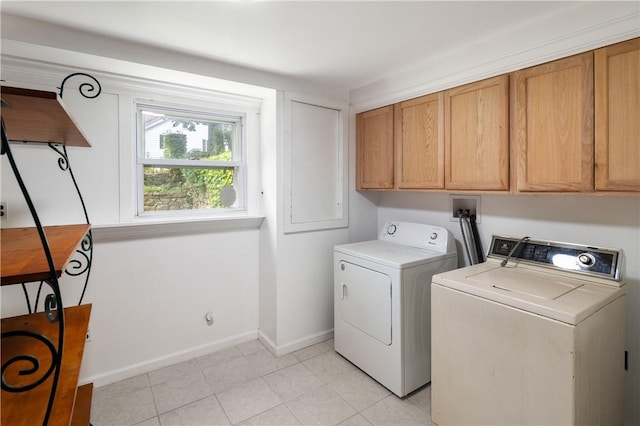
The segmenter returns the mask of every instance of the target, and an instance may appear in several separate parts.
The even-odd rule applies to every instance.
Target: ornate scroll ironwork
[[[49,351],[51,357],[51,361],[48,367],[39,377],[35,376],[33,381],[24,385],[12,385],[7,378],[6,373],[11,370],[13,364],[18,368],[24,361],[30,364],[32,368],[22,368],[17,373],[18,376],[32,376],[41,370],[40,360],[34,356],[29,354],[18,355],[7,360],[2,366],[2,389],[9,392],[22,392],[30,390],[40,385],[51,376],[60,361],[61,353],[56,350],[55,346],[47,337],[31,331],[23,330],[18,330],[2,333],[2,339],[17,338],[32,338],[44,344]]]
[[[90,229],[82,241],[79,247],[76,251],[76,257],[70,261],[65,271],[68,275],[76,277],[86,274],[81,294],[77,305],[81,305],[85,295],[89,280],[91,271],[93,255],[93,244],[91,231]]]
[[[91,99],[95,98],[99,96],[101,92],[101,86],[98,80],[94,77],[86,73],[81,72],[77,72],[71,74],[64,78],[59,88],[59,96],[62,97],[65,83],[72,77],[79,76],[88,77],[92,81],[83,83],[78,87],[80,94],[86,98]],[[92,93],[96,88],[97,85],[97,89],[96,93]]]
[[[78,276],[86,273],[85,279],[81,295],[78,304],[82,303],[89,281],[93,256],[93,247],[92,232],[90,229],[76,252],[77,256],[70,262],[65,272],[71,276]],[[68,171],[82,207],[87,225],[90,223],[85,203],[69,162],[66,146],[62,145],[62,151],[59,150],[55,144],[50,143],[48,146],[59,154],[58,165],[62,171]],[[88,96],[87,92],[92,92],[95,88],[92,83],[84,83],[79,86],[79,91],[84,97],[92,99],[100,95],[101,91],[101,86],[98,80],[94,77],[85,73],[74,73],[67,76],[61,83],[59,95],[63,97],[63,89],[67,80],[75,76],[82,76],[90,78],[95,84],[99,90],[94,94]]]
[[[58,159],[58,166],[60,170],[65,171],[69,170],[69,165],[68,156],[63,145],[63,150],[58,149],[58,145],[54,143],[49,143],[48,146],[53,150],[60,156]]]
[[[81,305],[88,285],[93,257],[93,249],[92,232],[89,230],[76,252],[76,257],[71,260],[65,272],[71,276],[79,276],[86,273],[82,291],[78,304]],[[62,145],[62,151],[57,144],[50,143],[47,145],[59,155],[58,162],[59,167],[64,173],[68,171],[83,211],[86,223],[90,223],[85,203],[71,167],[67,153],[66,146]]]

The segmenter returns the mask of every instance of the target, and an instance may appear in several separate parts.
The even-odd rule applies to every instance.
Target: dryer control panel
[[[621,250],[550,241],[514,238],[493,235],[488,257],[504,259],[511,259],[535,265],[576,272],[615,280],[619,282],[622,256]]]
[[[429,225],[416,223],[389,221],[382,228],[378,240],[382,240],[433,251],[440,253],[450,253],[456,251],[455,242],[454,238],[450,231],[445,228]]]

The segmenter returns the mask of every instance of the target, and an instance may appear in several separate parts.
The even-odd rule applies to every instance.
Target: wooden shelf
[[[50,279],[50,271],[42,245],[36,227],[28,228],[14,228],[2,229],[0,234],[1,260],[1,285],[6,285]],[[52,254],[57,278],[62,274],[82,240],[90,229],[90,225],[86,224],[50,226],[44,228]]]
[[[87,389],[83,389],[80,395],[76,396],[78,380],[90,315],[91,304],[65,308],[65,338],[60,375],[49,425],[70,425],[77,399],[80,411],[83,399],[86,405]],[[2,405],[1,424],[5,425],[26,426],[41,424],[44,418],[53,380],[53,374],[37,387],[28,391],[16,393],[2,391],[1,398]],[[37,357],[41,363],[39,371],[46,371],[51,362],[50,352],[44,344],[34,338],[20,337],[3,338],[1,356],[3,365],[13,357],[28,354]],[[44,313],[39,313],[3,319],[1,321],[2,334],[9,331],[26,330],[36,332],[46,336],[53,342],[57,342],[58,334],[58,324],[49,322]],[[31,367],[30,363],[18,362],[3,372],[5,380],[13,385],[23,385],[33,382],[33,377],[18,375],[19,370]]]
[[[1,110],[8,138],[11,142],[57,143],[68,146],[87,147],[91,146],[87,138],[77,125],[63,104],[61,99],[56,93],[3,86],[1,90],[3,105]]]
[[[71,424],[71,426],[86,426],[90,425],[91,405],[93,389],[93,382],[79,387],[78,386]]]

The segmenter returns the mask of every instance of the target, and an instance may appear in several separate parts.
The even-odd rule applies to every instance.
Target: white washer
[[[434,276],[432,287],[432,354],[431,411],[434,424],[549,425],[623,425],[623,402],[625,358],[625,286],[620,280],[621,251],[581,245],[493,236],[487,262]]]
[[[334,246],[334,326],[335,350],[395,394],[402,397],[430,381],[430,283],[434,273],[450,270],[457,267],[457,255],[454,238],[447,229],[428,225],[404,222],[388,222],[383,227],[378,240]]]

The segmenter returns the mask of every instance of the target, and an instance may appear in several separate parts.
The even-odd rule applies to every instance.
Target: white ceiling
[[[414,68],[429,57],[438,57],[484,39],[490,40],[517,27],[537,21],[544,22],[545,18],[577,7],[581,2],[544,1],[540,2],[510,1],[411,1],[342,2],[198,1],[105,1],[1,1],[1,12],[4,17],[12,15],[46,22],[100,35],[107,38],[131,41],[291,77],[317,81],[347,89],[359,87],[406,69]]]

